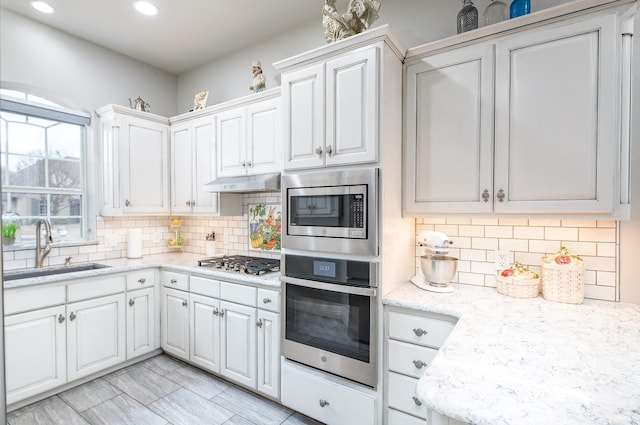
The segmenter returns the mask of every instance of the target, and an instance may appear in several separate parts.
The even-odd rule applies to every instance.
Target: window
[[[54,241],[59,242],[65,240],[81,240],[86,238],[86,216],[87,204],[85,171],[86,149],[86,127],[89,122],[88,115],[68,110],[46,99],[29,94],[10,90],[0,90],[0,139],[2,198],[3,216],[11,212],[12,219],[18,221],[20,242],[28,244],[35,241],[35,225],[40,218],[47,218],[52,225]]]

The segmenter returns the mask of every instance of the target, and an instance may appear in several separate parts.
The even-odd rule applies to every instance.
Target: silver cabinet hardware
[[[127,206],[127,207],[131,206],[131,202],[127,199],[126,201],[125,199],[125,206]]]
[[[65,316],[61,314],[58,317],[58,321],[59,323],[63,323],[65,320]]]
[[[326,147],[326,153],[331,156],[333,153],[332,146],[330,145]]]
[[[315,149],[315,153],[318,155],[322,155],[323,153],[323,149],[322,147],[318,147]]]
[[[216,308],[218,307],[214,308],[212,312],[214,316],[215,315],[218,316],[219,314],[220,313],[218,308]]]
[[[177,283],[177,280],[176,279],[172,279],[171,278],[170,283],[173,284]]]
[[[247,167],[251,167],[253,166],[252,161],[247,161],[246,164]]]
[[[71,312],[69,318],[70,322],[71,321],[75,320],[76,316],[73,312]]]
[[[502,203],[504,201],[505,197],[505,193],[503,189],[500,189],[497,194],[498,201]]]
[[[128,306],[133,306],[135,303],[133,299],[130,299],[128,304],[130,305]]]
[[[188,304],[187,300],[183,300],[182,304],[185,308]]]
[[[413,331],[414,332],[416,336],[420,337],[428,333],[428,332],[420,328],[414,328]]]
[[[224,317],[224,309],[220,309],[220,314],[219,312],[220,317]]]
[[[327,401],[323,399],[320,399],[319,402],[320,407],[324,407],[329,405],[330,403]]]
[[[264,304],[267,304],[272,302],[273,301],[269,298],[264,298],[263,301]]]
[[[186,204],[186,206],[191,206],[191,201],[189,200],[185,202]]]
[[[484,202],[487,203],[490,197],[490,195],[488,189],[485,189],[482,193],[482,195],[481,195]]]
[[[141,278],[137,281],[141,284],[143,284],[147,281],[146,280],[145,278]]]
[[[412,397],[414,402],[417,406],[421,406],[422,404],[422,402],[415,396]]]
[[[262,328],[263,324],[263,323],[262,319],[259,319],[256,324],[259,328]]]
[[[416,368],[421,369],[421,368],[426,366],[428,364],[420,360],[413,360],[413,363]]]

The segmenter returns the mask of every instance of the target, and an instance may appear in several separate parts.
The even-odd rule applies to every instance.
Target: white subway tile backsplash
[[[529,252],[532,252],[544,254],[549,254],[557,252],[560,248],[562,246],[560,241],[551,241],[545,240],[541,241],[537,240],[531,240],[529,243]]]
[[[475,249],[496,250],[499,248],[499,240],[494,238],[472,238],[471,248]]]
[[[588,255],[592,256],[597,255],[597,244],[592,242],[569,242],[565,241],[563,244],[570,252],[576,255],[583,256]]]
[[[513,238],[513,230],[512,226],[485,226],[485,237],[490,238]]]
[[[513,237],[517,239],[544,239],[544,227],[535,227],[519,226],[515,226],[513,230]]]
[[[499,239],[499,250],[504,251],[508,251],[512,252],[517,251],[527,251],[528,249],[529,241],[525,239]]]
[[[582,241],[605,242],[616,242],[616,228],[584,228],[579,230],[579,240]]]
[[[479,237],[483,237],[485,236],[484,231],[484,226],[479,226],[461,225],[460,227],[459,225],[458,236]]]
[[[578,241],[578,228],[570,227],[545,227],[545,239],[548,240],[573,241]]]
[[[596,245],[597,249],[595,254],[584,254],[587,255],[591,255],[606,256],[615,257],[617,253],[616,243],[597,243]]]
[[[480,261],[489,261],[487,258],[487,253],[483,250],[479,250],[461,249],[459,255],[459,260]]]

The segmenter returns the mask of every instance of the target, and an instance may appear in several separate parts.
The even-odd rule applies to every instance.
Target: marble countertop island
[[[428,407],[452,418],[472,424],[511,425],[544,424],[580,425],[591,424],[640,424],[640,305],[589,300],[579,305],[550,302],[542,298],[518,299],[500,295],[494,288],[454,285],[455,291],[447,294],[428,292],[408,283],[384,297],[384,304],[449,315],[460,319],[418,384],[417,394]]]

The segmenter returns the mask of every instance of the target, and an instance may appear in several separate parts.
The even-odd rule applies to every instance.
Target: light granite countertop
[[[4,281],[4,288],[7,289],[79,279],[115,273],[133,271],[151,267],[158,267],[174,271],[197,274],[202,276],[209,277],[242,284],[259,285],[276,288],[280,287],[280,272],[272,272],[259,276],[222,271],[198,266],[198,260],[203,258],[202,254],[179,253],[170,253],[145,256],[139,259],[120,258],[112,260],[106,260],[97,262],[110,267],[77,272],[21,279]]]
[[[518,299],[500,295],[494,288],[454,285],[454,292],[446,294],[424,291],[408,283],[384,297],[383,304],[444,314],[459,318],[457,324],[418,384],[417,394],[430,408],[450,417],[467,423],[499,425],[558,424],[566,425],[605,424],[615,425],[640,424],[640,305],[589,300],[579,305],[550,302],[540,297],[532,299]]]

